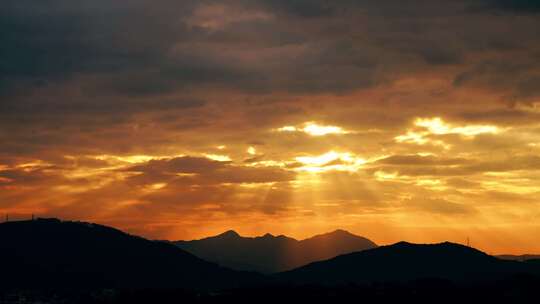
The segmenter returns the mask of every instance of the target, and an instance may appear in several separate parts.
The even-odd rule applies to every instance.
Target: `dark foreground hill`
[[[496,257],[501,259],[510,260],[521,261],[536,260],[540,259],[540,255],[526,254],[522,255],[497,255]]]
[[[138,237],[132,236],[115,229],[99,225],[87,223],[62,221],[55,219],[40,219],[33,221],[8,222],[0,224],[0,286],[52,288],[67,287],[118,287],[135,288],[139,287],[174,288],[223,288],[249,285],[260,281],[262,276],[256,274],[233,271],[198,258],[170,244],[148,240]]]
[[[513,261],[501,260],[470,247],[446,242],[446,243],[423,245],[402,242],[391,245],[340,256],[329,260],[314,263],[277,275],[282,279],[291,282],[321,284],[335,284],[381,282],[407,282],[425,279],[438,279],[469,283],[482,282],[487,282],[519,275],[536,275],[540,273],[536,264]]]
[[[170,244],[150,241],[99,225],[76,222],[63,222],[53,219],[0,224],[0,303],[129,303],[274,303],[283,302],[338,303],[370,302],[383,303],[409,302],[416,303],[535,303],[540,280],[538,276],[540,266],[539,259],[524,262],[500,260],[471,248],[449,243],[430,245],[419,245],[400,243],[340,256],[325,261],[313,263],[291,271],[275,275],[272,280],[257,274],[233,271],[202,260]]]
[[[231,230],[219,235],[199,240],[173,242],[177,246],[197,256],[224,266],[239,270],[250,270],[265,273],[274,273],[292,269],[315,261],[328,259],[342,254],[354,252],[377,247],[375,243],[365,238],[355,235],[343,230],[337,230],[330,233],[318,235],[301,241],[281,235],[275,236],[269,234],[259,237],[243,237]]]

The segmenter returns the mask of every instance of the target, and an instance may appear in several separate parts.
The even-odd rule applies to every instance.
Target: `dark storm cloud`
[[[261,1],[270,7],[274,9],[282,11],[297,16],[309,18],[324,17],[330,16],[334,14],[338,9],[340,4],[350,4],[354,2],[350,1],[333,1],[317,0],[313,1],[307,0],[293,0],[289,1],[285,0],[279,0],[275,1]]]
[[[3,42],[0,48],[0,125],[5,132],[0,138],[10,144],[3,147],[5,152],[29,153],[43,150],[47,146],[95,148],[106,130],[121,143],[136,116],[153,116],[152,123],[166,130],[182,131],[198,126],[216,125],[216,118],[230,114],[194,113],[195,108],[237,102],[229,108],[249,112],[246,119],[271,125],[276,121],[283,121],[306,110],[294,98],[299,95],[342,94],[388,86],[403,78],[416,78],[419,74],[428,73],[455,79],[453,89],[484,88],[514,99],[529,99],[538,96],[538,57],[533,51],[538,48],[539,20],[480,12],[472,13],[466,9],[480,0],[447,1],[441,0],[383,1],[261,0],[185,1],[164,0],[152,3],[140,0],[111,1],[22,0],[3,3],[0,12],[0,36]],[[289,104],[298,104],[298,113],[270,113],[264,106],[284,100]],[[148,146],[169,143],[164,131],[158,134],[165,138],[156,138],[156,127],[141,145]],[[247,108],[243,104],[253,104],[244,94],[259,98],[259,106]],[[396,99],[406,99],[406,94],[396,91]],[[383,121],[374,114],[364,120]],[[349,103],[366,103],[362,98]]]
[[[74,73],[109,72],[128,69],[139,69],[154,62],[170,45],[171,41],[185,34],[185,29],[176,21],[189,6],[177,4],[167,0],[164,7],[153,5],[136,0],[123,1],[120,5],[104,1],[89,1],[77,2],[58,0],[44,2],[40,1],[22,0],[24,1],[9,1],[2,5],[0,35],[4,38],[1,50],[3,59],[0,68],[4,90],[10,86],[39,86],[71,77]]]
[[[383,2],[377,2],[369,0],[337,0],[333,1],[325,0],[258,0],[262,5],[270,8],[275,11],[289,14],[298,17],[313,18],[332,17],[338,15],[342,16],[344,15],[362,13],[369,13],[373,15],[393,17],[404,16],[419,17],[417,16],[432,14],[429,16],[451,15],[452,12],[444,9],[443,7],[461,8],[465,7],[468,3],[467,1],[454,1],[454,2],[443,0],[414,0],[408,1],[406,5],[400,0],[387,0]]]
[[[119,76],[110,82],[111,89],[130,95],[148,94],[173,90],[191,83],[217,83],[261,90],[269,85],[288,88],[294,91],[331,91],[355,88],[374,84],[373,74],[381,59],[385,64],[400,53],[379,53],[380,42],[391,51],[403,51],[424,58],[428,64],[455,63],[460,61],[461,54],[435,41],[422,41],[413,36],[409,36],[415,44],[401,45],[398,36],[393,37],[381,32],[361,32],[359,37],[372,45],[354,45],[349,41],[356,18],[349,13],[365,15],[368,28],[382,22],[369,13],[394,16],[402,31],[413,31],[419,27],[412,22],[406,23],[402,20],[414,5],[403,7],[400,2],[392,1],[378,6],[366,1],[336,1],[258,1],[260,7],[278,15],[277,20],[257,23],[254,30],[263,40],[274,41],[271,37],[277,32],[282,36],[297,36],[289,42],[312,44],[311,48],[320,50],[295,59],[293,69],[278,66],[278,71],[298,73],[291,80],[300,79],[292,84],[276,83],[264,76],[271,66],[253,69],[227,63],[226,58],[211,52],[194,49],[171,56],[171,51],[179,44],[209,42],[224,45],[232,43],[252,43],[253,37],[245,28],[254,24],[242,24],[242,28],[231,27],[211,31],[195,26],[187,26],[186,19],[197,5],[192,1],[183,2],[163,1],[151,5],[143,1],[129,0],[116,5],[106,1],[76,3],[58,0],[44,3],[29,0],[5,4],[2,13],[1,35],[3,39],[1,72],[4,91],[18,87],[41,86],[53,81],[60,81],[80,73],[114,73]],[[441,14],[443,10],[428,4],[427,8],[421,7],[417,17],[427,17],[431,14]],[[320,72],[343,74],[339,81],[321,80]],[[325,17],[321,27],[302,21],[311,17]],[[327,45],[316,42],[321,38],[333,35],[337,37]],[[301,31],[283,28],[281,23],[302,26]],[[212,2],[206,4],[238,5],[237,1]],[[226,39],[235,33],[239,35],[235,42]],[[288,12],[295,16],[279,16],[280,11]],[[355,75],[356,81],[343,81]],[[389,21],[384,27],[394,27]],[[277,46],[287,41],[275,41]],[[345,22],[336,22],[340,18],[345,18]],[[427,4],[417,0],[418,4]]]
[[[149,107],[156,111],[174,109],[183,109],[203,106],[205,102],[201,100],[188,98],[184,99],[180,98],[159,98],[151,100],[145,99],[119,99],[107,101],[101,100],[99,98],[91,99],[72,100],[68,102],[61,100],[62,96],[44,96],[30,99],[25,102],[20,102],[16,99],[10,99],[0,103],[0,115],[8,119],[19,119],[22,117],[16,117],[12,115],[19,114],[25,116],[35,116],[39,115],[44,118],[45,113],[64,115],[76,115],[80,114],[87,115],[106,115],[112,113],[118,113],[129,114],[143,111]]]
[[[527,13],[531,14],[540,12],[540,3],[536,0],[479,0],[480,3],[473,6],[477,9],[484,9],[493,10],[498,12],[523,13],[527,14]]]
[[[481,87],[496,91],[502,91],[508,99],[516,100],[526,100],[531,97],[538,97],[540,94],[540,53],[516,58],[502,58],[498,60],[491,60],[482,62],[469,68],[456,76],[454,80],[454,85],[458,87],[464,86]]]
[[[3,59],[0,63],[1,80],[0,85],[1,92],[8,95],[33,87],[42,87],[50,84],[64,81],[82,74],[106,74],[103,82],[97,81],[98,86],[92,88],[100,93],[107,92],[136,96],[163,93],[191,83],[208,82],[233,81],[238,78],[247,78],[246,73],[224,66],[222,62],[216,62],[210,57],[201,56],[196,52],[181,54],[173,59],[169,55],[176,44],[188,41],[195,42],[209,34],[204,29],[188,27],[184,19],[192,12],[195,1],[162,1],[158,4],[135,0],[124,1],[120,3],[111,3],[107,1],[92,1],[74,2],[59,0],[49,1],[46,5],[39,1],[27,1],[11,1],[4,5],[0,18],[0,35],[3,41],[0,53]]]
[[[1,152],[25,153],[40,150],[44,147],[67,144],[73,147],[83,146],[72,142],[74,134],[79,132],[78,141],[98,129],[107,129],[128,122],[133,114],[167,110],[172,111],[202,106],[204,101],[196,98],[177,96],[163,96],[163,93],[170,92],[174,85],[170,80],[163,80],[163,76],[156,77],[155,67],[167,65],[167,53],[177,41],[191,35],[182,21],[189,14],[193,5],[188,1],[161,1],[162,5],[155,5],[145,1],[131,0],[114,3],[107,1],[81,1],[77,2],[60,0],[44,1],[21,0],[2,3],[0,11],[0,35],[2,42],[0,49],[0,118],[3,131],[0,137],[5,144]],[[5,138],[15,136],[19,139]]]
[[[157,3],[135,0],[112,3],[108,1],[48,1],[24,0],[5,3],[0,16],[0,32],[3,42],[0,52],[3,59],[0,63],[0,91],[10,96],[16,92],[26,92],[33,87],[44,87],[89,75],[83,80],[86,94],[114,95],[133,97],[168,94],[182,89],[208,85],[261,93],[284,90],[296,93],[340,92],[376,86],[402,73],[409,73],[429,66],[462,64],[467,51],[476,48],[477,42],[487,39],[506,45],[512,44],[507,35],[498,35],[496,31],[479,34],[473,18],[465,19],[466,23],[460,24],[471,1],[410,1],[405,5],[400,1],[321,1],[296,0],[290,1],[161,1]],[[197,22],[197,9],[221,5],[226,8],[220,14],[225,15],[244,10],[247,18],[240,15],[226,23],[221,15],[214,16],[218,25],[208,29],[205,22]],[[487,1],[492,6],[524,9],[538,7],[531,2]],[[515,84],[522,90],[533,91],[537,83],[524,81]],[[439,23],[437,17],[450,18],[450,26]],[[456,83],[465,82],[468,76],[460,76]],[[254,55],[261,59],[245,59]]]

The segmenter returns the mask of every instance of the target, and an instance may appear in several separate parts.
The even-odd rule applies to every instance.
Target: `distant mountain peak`
[[[333,231],[327,234],[331,235],[354,235],[348,231],[341,229],[337,229]]]
[[[406,241],[400,241],[392,245],[388,245],[388,246],[401,247],[406,247],[411,246],[411,247],[416,245],[418,244],[414,244]]]
[[[218,237],[223,237],[234,238],[238,238],[242,237],[235,231],[233,230],[229,230],[217,236]]]
[[[357,236],[341,229],[302,240],[298,240],[282,235],[276,235],[269,233],[253,237],[243,237],[231,230],[219,235],[197,240],[172,242],[177,246],[201,258],[235,269],[242,270],[257,271],[265,273],[273,273],[292,269],[312,262],[331,258],[340,255],[364,250],[377,247],[375,243],[363,237]]]
[[[319,234],[307,239],[306,238],[305,241],[322,239],[342,239],[347,238],[345,239],[353,238],[364,239],[364,238],[342,229],[337,229],[335,230],[327,233]]]

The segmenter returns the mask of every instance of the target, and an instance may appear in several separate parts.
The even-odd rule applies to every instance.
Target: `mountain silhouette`
[[[540,255],[527,254],[521,255],[510,255],[506,254],[508,255],[497,255],[498,258],[508,260],[522,261],[535,260],[540,259]]]
[[[8,222],[0,224],[0,286],[27,287],[117,287],[136,288],[140,287],[173,288],[216,288],[244,286],[264,280],[260,274],[234,271],[203,260],[170,244],[148,240],[127,234],[115,229],[95,224],[79,222],[62,221],[55,219],[38,219],[31,221]]]
[[[300,241],[283,235],[275,236],[268,234],[258,237],[243,237],[231,230],[216,236],[192,241],[177,241],[173,243],[177,246],[199,257],[234,269],[256,271],[264,273],[274,273],[292,269],[315,261],[327,259],[338,255],[378,247],[375,243],[365,238],[355,235],[343,230],[337,230],[333,232],[319,235]]]
[[[336,257],[329,260],[312,263],[296,269],[278,274],[280,278],[290,282],[294,282],[318,284],[333,284],[402,281],[410,281],[424,279],[441,279],[459,282],[473,282],[487,281],[512,275],[523,274],[539,274],[538,268],[531,263],[503,260],[493,257],[473,248],[448,242],[436,244],[413,244],[405,242],[400,242],[395,244]]]

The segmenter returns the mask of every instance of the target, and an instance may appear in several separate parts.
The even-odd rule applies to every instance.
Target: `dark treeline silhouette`
[[[118,230],[99,225],[79,222],[64,222],[54,219],[40,219],[33,221],[12,222],[0,224],[0,303],[210,303],[273,303],[285,301],[338,303],[363,302],[393,303],[407,301],[431,303],[448,303],[467,302],[494,303],[503,302],[510,303],[523,302],[535,296],[540,285],[540,260],[514,261],[502,260],[469,247],[450,243],[420,245],[403,242],[339,256],[328,260],[316,262],[285,272],[269,275],[231,270],[203,260],[168,243],[148,240],[126,234]]]
[[[274,273],[292,269],[312,262],[331,258],[341,254],[349,253],[377,247],[375,243],[363,237],[357,236],[343,230],[337,230],[333,232],[319,235],[300,241],[283,235],[275,236],[269,234],[259,237],[243,237],[231,230],[217,236],[191,241],[177,241],[173,243],[179,247],[197,256],[224,266],[239,270],[250,270],[265,273]]]

